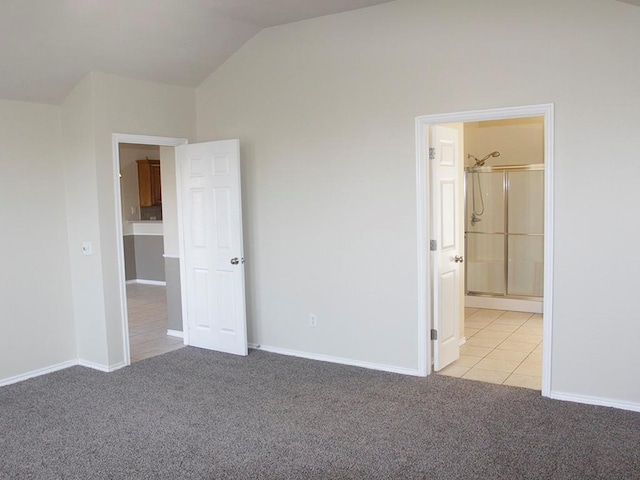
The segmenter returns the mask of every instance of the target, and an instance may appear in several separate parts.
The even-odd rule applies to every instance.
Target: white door
[[[183,324],[185,328],[185,343],[198,347],[241,355],[247,355],[246,319],[245,304],[243,243],[242,230],[239,140],[230,140],[187,145],[175,147],[179,174],[181,224],[180,229],[183,293]]]
[[[460,327],[464,313],[463,280],[464,269],[463,264],[464,226],[462,192],[463,160],[459,145],[459,135],[456,129],[436,125],[432,130],[432,143],[433,153],[431,162],[432,168],[432,238],[437,241],[436,250],[432,252],[433,308],[433,327],[438,337],[434,340],[434,370],[440,370],[459,358]]]

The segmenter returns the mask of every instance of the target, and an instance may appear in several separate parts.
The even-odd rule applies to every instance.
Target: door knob
[[[230,262],[233,265],[237,265],[239,264],[239,260],[238,257],[235,257],[231,259]]]
[[[456,255],[454,258],[455,263],[463,263],[464,259],[463,260],[463,256]]]

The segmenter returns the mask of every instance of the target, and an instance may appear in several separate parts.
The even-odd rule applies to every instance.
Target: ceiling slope
[[[195,87],[247,41],[263,28],[384,3],[388,0],[110,0],[3,0],[0,4],[0,62],[2,69],[0,80],[0,98],[58,104],[78,81],[91,70],[170,84]]]

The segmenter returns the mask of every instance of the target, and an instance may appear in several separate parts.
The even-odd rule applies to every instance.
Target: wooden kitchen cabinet
[[[160,160],[153,160],[145,159],[143,160],[137,160],[138,176],[139,198],[141,207],[148,207],[162,204],[161,182],[160,169]]]

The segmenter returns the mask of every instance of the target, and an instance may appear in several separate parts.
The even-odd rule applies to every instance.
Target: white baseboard
[[[280,348],[254,344],[249,344],[249,348],[261,350],[284,355],[359,367],[413,376],[419,376],[418,370],[360,361]],[[0,379],[0,387],[5,386],[78,365],[108,373],[115,371],[127,365],[123,362],[110,366],[106,366],[83,360],[71,360],[11,377]],[[549,398],[557,400],[592,405],[610,407],[629,411],[640,412],[640,403],[615,400],[592,396],[551,391]],[[182,332],[168,330],[168,334],[174,332],[182,336]]]
[[[180,331],[168,329],[167,331],[167,335],[170,336],[181,338],[184,338],[184,332],[182,331]]]
[[[464,345],[466,342],[466,337],[462,337],[459,341],[459,345],[460,347]]]
[[[126,366],[124,362],[109,366],[107,366],[84,360],[76,359],[25,373],[4,379],[0,379],[0,387],[8,385],[51,373],[77,365],[87,367],[107,373],[115,371]]]
[[[487,297],[468,295],[465,298],[465,307],[472,308],[478,308],[515,311],[533,313],[543,313],[543,302],[541,301],[515,299],[507,298]]]
[[[151,285],[162,286],[166,286],[166,281],[159,281],[140,279],[135,279],[133,280],[128,280],[127,279],[126,284],[142,284]]]
[[[640,403],[621,401],[585,395],[557,392],[552,392],[549,394],[549,398],[559,400],[592,405],[609,407],[636,412],[640,412]]]
[[[320,361],[352,366],[407,375],[414,376],[420,376],[418,369],[413,369],[373,363],[344,358],[293,350],[250,343],[249,348],[266,351],[273,353],[291,356]]]
[[[110,366],[108,366],[84,360],[78,360],[77,363],[78,365],[89,368],[101,371],[101,372],[110,373],[126,366],[125,362],[121,362]]]
[[[32,378],[50,373],[78,365],[78,360],[71,360],[66,362],[61,363],[47,367],[35,370],[29,372],[4,379],[0,379],[0,387],[23,381]]]

